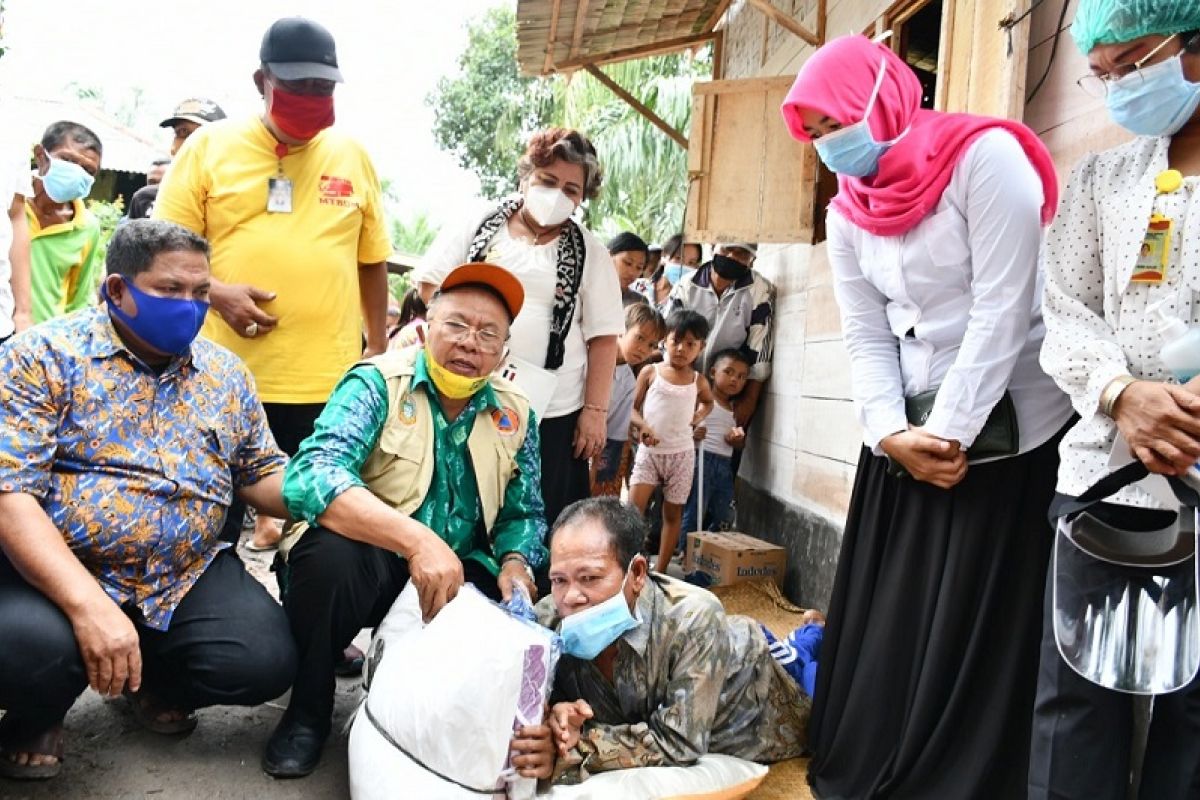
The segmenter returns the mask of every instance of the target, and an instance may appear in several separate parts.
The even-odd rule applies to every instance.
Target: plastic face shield
[[[1190,684],[1200,668],[1200,617],[1197,612],[1197,573],[1195,509],[1186,508],[1169,526],[1155,530],[1132,531],[1116,528],[1084,511],[1069,521],[1059,517],[1053,559],[1053,622],[1060,656],[1081,676],[1107,689],[1147,696],[1172,692]]]

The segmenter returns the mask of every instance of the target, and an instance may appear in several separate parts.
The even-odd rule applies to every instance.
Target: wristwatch
[[[522,554],[515,552],[510,552],[502,557],[500,562],[501,570],[507,563],[515,561],[519,562],[527,574],[531,582],[535,582],[535,577],[532,568],[526,559]]]

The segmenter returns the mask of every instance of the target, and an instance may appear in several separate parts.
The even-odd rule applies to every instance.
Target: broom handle
[[[698,451],[698,474],[697,508],[696,527],[701,531],[705,530],[704,523],[704,457],[705,451],[704,440],[701,440]]]

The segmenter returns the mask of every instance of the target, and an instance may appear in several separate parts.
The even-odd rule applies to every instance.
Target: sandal
[[[135,719],[143,728],[162,735],[172,735],[189,733],[197,727],[198,719],[194,711],[168,706],[152,694],[143,689],[134,694],[125,688],[124,694],[129,701],[131,710]],[[159,719],[163,713],[182,712],[183,716],[176,719],[166,720]]]
[[[61,772],[63,760],[63,747],[64,733],[62,724],[58,724],[39,735],[11,745],[0,746],[0,777],[17,780],[45,780],[55,777]],[[56,762],[48,764],[20,764],[13,760],[12,755],[22,754],[54,756]]]

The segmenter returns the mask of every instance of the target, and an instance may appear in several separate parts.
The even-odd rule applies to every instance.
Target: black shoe
[[[342,659],[334,666],[334,672],[336,676],[343,677],[361,677],[365,659],[365,655],[361,649],[352,644],[343,651]]]
[[[262,769],[269,775],[276,778],[296,778],[308,776],[318,765],[328,732],[290,719],[285,714],[268,741],[262,760]]]

